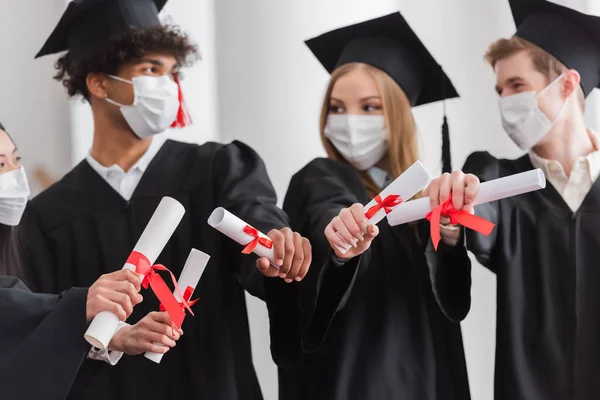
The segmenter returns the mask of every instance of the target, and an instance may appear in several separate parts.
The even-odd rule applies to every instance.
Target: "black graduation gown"
[[[379,224],[380,234],[366,253],[340,267],[327,263],[332,253],[323,233],[325,227],[340,210],[357,202],[366,203],[369,199],[357,173],[351,167],[329,159],[315,159],[293,177],[283,207],[290,217],[293,228],[309,238],[313,246],[313,265],[327,264],[321,275],[311,275],[318,270],[311,268],[309,275],[300,285],[311,286],[304,292],[313,293],[315,289],[327,285],[317,296],[318,313],[314,313],[301,329],[303,334],[298,337],[299,356],[290,363],[290,344],[278,343],[278,339],[292,337],[281,334],[283,317],[271,323],[273,356],[280,366],[280,398],[284,400],[299,399],[351,399],[372,400],[389,399],[450,400],[470,398],[459,322],[466,315],[470,306],[470,262],[465,252],[442,246],[439,253],[434,253],[427,234],[428,223],[390,227],[384,220]]]
[[[158,366],[142,356],[124,358],[113,368],[99,370],[93,365],[84,365],[71,395],[87,399],[261,399],[262,395],[252,363],[250,340],[244,289],[259,297],[264,297],[263,277],[255,267],[255,257],[241,254],[242,247],[209,226],[206,221],[215,207],[222,206],[263,232],[288,225],[287,217],[276,205],[276,197],[262,160],[252,149],[237,141],[227,145],[208,143],[201,146],[168,140],[149,165],[130,201],[126,201],[84,160],[59,182],[35,198],[28,207],[22,224],[30,261],[25,271],[34,290],[55,293],[73,286],[89,286],[101,275],[121,268],[163,196],[170,196],[182,203],[186,210],[185,216],[157,261],[171,269],[178,277],[192,247],[212,256],[194,295],[201,299],[194,307],[195,317],[187,316],[183,325],[184,335]],[[159,309],[159,304],[151,291],[143,291],[144,301],[136,307],[128,322],[135,323],[148,313]]]
[[[500,400],[529,400],[533,399],[556,400],[587,400],[600,398],[599,374],[600,370],[600,293],[597,288],[600,280],[600,269],[597,262],[600,248],[600,182],[596,181],[578,211],[574,214],[550,182],[543,190],[476,207],[476,213],[498,224],[492,235],[487,237],[467,231],[468,247],[482,264],[497,274],[497,332],[495,378],[495,399]],[[534,169],[528,156],[515,160],[499,160],[486,153],[474,153],[467,160],[464,170],[476,175],[484,181]]]
[[[82,336],[87,328],[86,315],[87,289],[71,288],[60,295],[34,294],[18,279],[7,276],[0,276],[0,314],[2,321],[0,332],[0,398],[7,400],[35,400],[39,399],[62,400],[67,396],[76,375],[90,348]]]

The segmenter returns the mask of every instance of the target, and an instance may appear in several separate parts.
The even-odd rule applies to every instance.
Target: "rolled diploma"
[[[152,265],[154,263],[179,224],[185,212],[184,207],[175,199],[168,197],[163,197],[141,236],[138,241],[133,250],[146,256]],[[97,348],[103,349],[107,347],[110,341],[114,335],[119,323],[118,317],[111,312],[105,311],[97,314],[87,330],[84,337],[89,343]],[[128,263],[126,263],[123,268],[135,271],[136,266]]]
[[[217,230],[243,246],[247,245],[255,239],[254,237],[245,233],[244,229],[248,224],[222,207],[218,207],[213,211],[208,220],[208,224]],[[258,244],[254,250],[253,253],[259,256],[268,258],[271,264],[275,267],[274,254],[274,247],[268,248]],[[263,238],[271,239],[259,231],[259,236]]]
[[[498,200],[523,194],[545,188],[546,184],[545,176],[541,169],[535,169],[529,171],[481,183],[479,191],[473,203],[474,206]],[[389,225],[394,226],[411,222],[425,218],[431,210],[429,196],[419,199],[407,202],[400,205],[387,215]]]
[[[210,256],[203,252],[196,249],[192,249],[189,255],[184,267],[178,280],[178,285],[183,293],[187,287],[191,287],[195,290],[200,279],[210,258]],[[164,354],[150,352],[146,352],[145,357],[156,363],[160,363]],[[183,299],[180,298],[178,293],[174,290],[173,295],[180,303]],[[161,344],[155,342],[154,344],[161,346]]]
[[[431,178],[429,174],[421,162],[418,160],[399,176],[379,194],[382,200],[389,195],[400,195],[403,202],[407,201],[420,191],[426,187]],[[380,209],[373,217],[367,220],[367,225],[376,224],[386,217],[386,213],[384,209]],[[378,205],[374,198],[364,208],[365,213],[372,207]],[[336,246],[341,253],[346,253],[351,247],[343,248]]]

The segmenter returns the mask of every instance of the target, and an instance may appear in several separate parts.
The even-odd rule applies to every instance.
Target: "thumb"
[[[259,270],[264,276],[269,277],[275,277],[279,275],[279,271],[277,268],[272,266],[270,262],[266,257],[262,257],[256,261],[256,265]]]
[[[268,271],[270,264],[269,260],[265,257],[262,257],[257,260],[257,267],[262,271]]]
[[[376,237],[377,237],[379,233],[379,228],[376,226],[378,225],[369,225],[367,229],[367,234],[364,240],[371,241]]]

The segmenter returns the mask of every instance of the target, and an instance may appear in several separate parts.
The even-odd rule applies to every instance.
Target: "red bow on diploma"
[[[142,287],[147,289],[149,285],[161,304],[170,316],[175,326],[179,329],[185,317],[184,307],[194,316],[189,304],[182,294],[180,289],[174,276],[170,270],[162,265],[151,265],[147,257],[141,253],[133,251],[126,262],[136,266],[135,272],[144,276],[142,283]],[[184,309],[181,307],[179,302],[175,298],[161,276],[156,271],[168,271],[171,276],[176,292],[183,300]]]
[[[429,213],[426,218],[430,223],[430,233],[435,250],[437,250],[441,238],[440,231],[440,216],[449,217],[451,224],[458,224],[488,236],[490,235],[495,225],[491,222],[462,210],[457,210],[453,207],[451,195],[448,200],[441,204]]]
[[[365,213],[365,217],[368,219],[372,218],[378,212],[382,209],[384,209],[386,214],[390,213],[394,207],[402,203],[402,198],[398,195],[389,195],[384,199],[382,200],[381,196],[377,195],[374,199],[377,204],[373,206]]]
[[[183,294],[183,299],[186,303],[182,302],[179,302],[180,307],[184,310],[186,308],[185,304],[189,305],[190,307],[194,305],[199,299],[197,299],[190,301],[190,299],[194,290],[194,288],[188,285]],[[160,304],[160,311],[166,311],[166,310],[162,304]]]
[[[259,244],[266,248],[271,249],[274,243],[268,238],[260,237],[257,229],[249,225],[246,225],[243,230],[243,232],[255,238],[251,242],[246,245],[242,252],[244,254],[248,254],[252,253]]]

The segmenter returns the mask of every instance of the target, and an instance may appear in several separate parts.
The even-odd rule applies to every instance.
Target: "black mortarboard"
[[[516,36],[526,40],[538,46],[554,56],[570,69],[577,70],[581,77],[581,86],[586,97],[600,82],[600,17],[583,14],[572,9],[544,0],[509,0],[517,29]]]
[[[158,14],[168,0],[72,0],[52,33],[35,58],[68,50],[71,58],[75,60],[85,59],[100,51],[105,49],[111,39],[119,36],[131,29],[137,28],[142,29],[160,25]]]
[[[413,107],[451,98],[458,97],[457,91],[441,67],[432,56],[401,14],[397,12],[385,16],[334,30],[306,41],[307,46],[319,60],[329,73],[342,65],[350,63],[365,63],[385,72],[403,89]],[[449,136],[448,127],[445,114],[442,129],[442,146],[443,172],[451,171]]]

